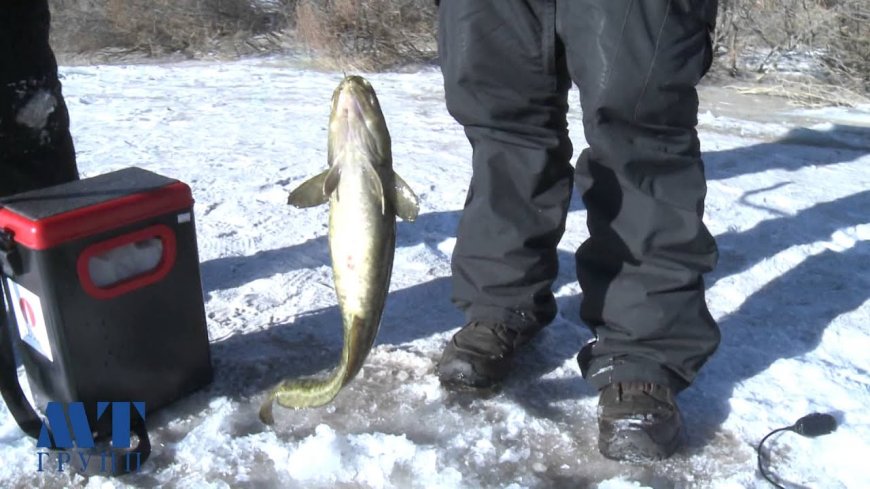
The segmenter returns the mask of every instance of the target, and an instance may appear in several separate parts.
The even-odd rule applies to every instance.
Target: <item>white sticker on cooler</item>
[[[14,312],[20,336],[22,340],[48,359],[53,362],[53,359],[46,324],[40,298],[31,291],[7,277],[7,283],[11,298],[11,307]]]

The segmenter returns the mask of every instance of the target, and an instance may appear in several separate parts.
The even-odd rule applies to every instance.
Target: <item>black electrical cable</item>
[[[792,431],[803,436],[811,438],[828,434],[836,430],[837,426],[836,420],[831,414],[817,413],[811,413],[801,418],[791,426],[779,428],[772,431],[762,438],[757,448],[757,458],[759,473],[770,483],[778,489],[785,489],[785,487],[776,482],[766,470],[762,458],[762,448],[766,440],[775,434],[785,431]]]
[[[785,489],[783,485],[778,484],[767,472],[763,463],[762,454],[762,448],[765,441],[775,434],[785,431],[789,431],[793,428],[790,426],[773,430],[764,437],[762,439],[757,448],[757,457],[758,469],[762,476],[777,489]]]

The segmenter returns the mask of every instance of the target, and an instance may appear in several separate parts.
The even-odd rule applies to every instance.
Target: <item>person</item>
[[[49,44],[50,14],[47,0],[5,0],[0,6],[0,198],[35,189],[76,180],[79,176],[69,126],[69,115],[62,95],[56,60]],[[28,401],[17,380],[16,365],[6,314],[0,313],[0,393],[8,409],[24,432],[35,438],[39,436],[42,421]],[[5,311],[5,285],[0,284],[0,311]],[[0,234],[0,253],[5,251],[9,241],[6,235]]]
[[[465,313],[467,322],[448,342],[436,367],[441,383],[449,388],[492,388],[507,376],[516,351],[556,317],[557,307],[551,288],[558,271],[557,246],[565,229],[573,178],[586,208],[589,237],[576,252],[577,275],[582,289],[581,318],[594,331],[594,339],[577,354],[582,374],[598,391],[598,449],[608,458],[630,461],[660,460],[674,454],[684,439],[684,429],[675,395],[688,386],[719,343],[719,330],[705,303],[703,274],[713,269],[718,258],[715,241],[702,222],[706,183],[696,130],[698,105],[696,86],[713,60],[710,36],[716,18],[717,0],[441,0],[439,7],[439,50],[448,112],[463,126],[471,146],[473,171],[452,257],[453,302]],[[572,170],[567,118],[568,96],[573,81],[579,89],[587,145]]]
[[[50,14],[47,0],[5,0],[0,8],[0,197],[79,179],[74,148],[69,127],[69,114],[63,98],[56,60],[49,44]]]

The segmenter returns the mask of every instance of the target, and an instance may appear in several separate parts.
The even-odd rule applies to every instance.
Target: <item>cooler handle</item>
[[[89,296],[99,300],[105,300],[114,298],[152,284],[165,278],[173,268],[177,257],[176,238],[172,229],[165,225],[159,224],[91,245],[84,249],[78,257],[76,266],[81,286]],[[100,255],[130,245],[145,242],[153,239],[159,239],[162,247],[160,254],[159,261],[152,267],[132,276],[105,286],[99,286],[95,281],[90,268],[90,261]]]
[[[12,233],[4,229],[0,229],[0,272],[8,276],[14,276],[22,274],[22,264],[21,257],[15,244]]]

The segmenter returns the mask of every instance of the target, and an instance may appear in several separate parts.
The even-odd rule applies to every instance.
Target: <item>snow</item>
[[[27,104],[18,111],[16,118],[16,122],[29,128],[42,130],[45,126],[50,115],[54,112],[57,102],[54,96],[46,90],[41,90],[31,97]]]
[[[22,435],[4,407],[0,408],[0,484],[4,487],[307,487],[470,487],[711,488],[769,487],[756,472],[754,445],[772,429],[791,424],[810,411],[834,413],[841,425],[835,433],[812,440],[788,432],[771,439],[772,470],[785,480],[816,488],[870,488],[870,481],[870,283],[870,108],[797,110],[770,98],[740,95],[721,88],[703,88],[699,127],[709,180],[706,221],[721,246],[720,266],[708,276],[708,302],[723,331],[722,345],[693,385],[679,397],[689,431],[688,447],[672,459],[654,464],[632,465],[605,460],[596,450],[595,392],[581,379],[574,355],[590,335],[578,318],[580,290],[574,277],[572,251],[586,238],[585,212],[576,195],[560,249],[561,273],[555,285],[561,314],[518,358],[514,374],[500,391],[481,397],[443,392],[433,371],[442,347],[463,318],[449,303],[450,256],[470,174],[470,146],[444,107],[441,74],[436,70],[371,75],[392,133],[395,169],[421,197],[421,216],[416,223],[400,223],[391,291],[378,339],[360,376],[326,408],[295,411],[276,409],[276,426],[262,426],[256,414],[265,392],[281,378],[322,372],[337,363],[342,336],[326,246],[326,207],[298,211],[285,205],[288,190],[326,166],[326,129],[330,95],[342,74],[307,71],[288,59],[274,58],[226,62],[61,68],[82,175],[91,176],[134,165],[179,179],[192,186],[215,379],[212,385],[148,417],[155,452],[140,474],[114,479],[36,471],[36,444]],[[584,148],[577,102],[569,115],[576,149]]]

